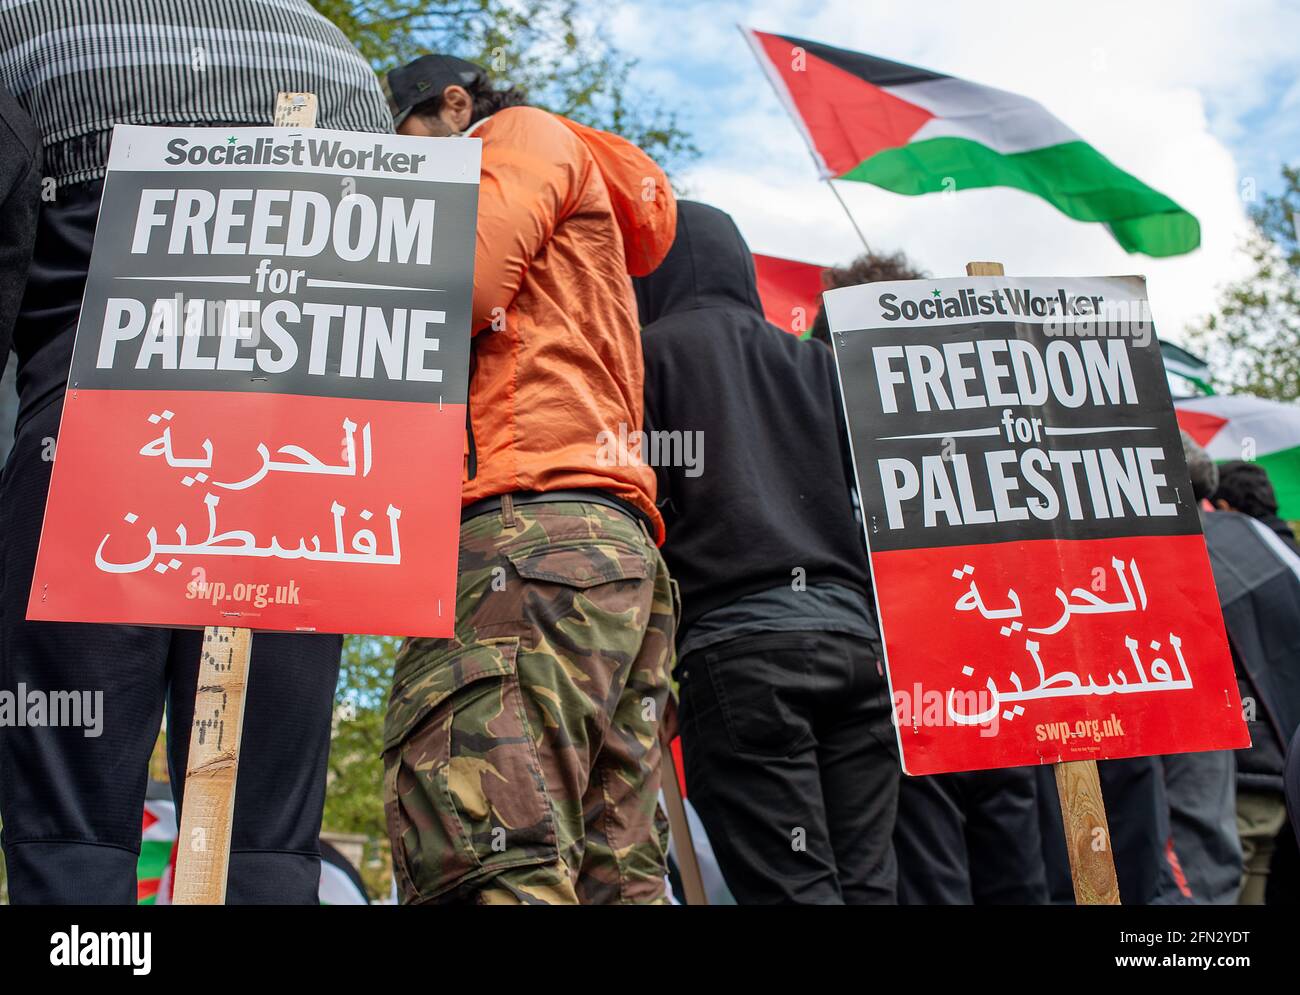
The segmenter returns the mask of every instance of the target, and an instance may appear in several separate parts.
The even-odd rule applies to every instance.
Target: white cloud
[[[1300,8],[1283,0],[1249,0],[1229,6],[1210,0],[1174,4],[1100,0],[1085,6],[990,0],[979,5],[939,0],[924,5],[835,0],[812,4],[773,0],[750,3],[686,3],[668,7],[638,0],[615,15],[614,39],[661,82],[665,73],[679,82],[669,96],[679,103],[705,157],[682,178],[693,195],[731,212],[756,251],[823,262],[845,261],[860,245],[832,195],[817,179],[811,159],[734,25],[736,21],[932,68],[1034,97],[1122,167],[1173,198],[1201,220],[1202,250],[1187,256],[1162,261],[1124,253],[1102,226],[1073,223],[1038,198],[1017,191],[990,190],[907,198],[862,184],[838,184],[873,247],[902,250],[935,275],[958,275],[969,259],[996,259],[1021,275],[1090,275],[1133,272],[1147,274],[1158,327],[1170,339],[1213,306],[1216,285],[1244,271],[1236,250],[1246,229],[1236,161],[1227,143],[1246,143],[1260,130],[1245,119],[1269,114],[1269,102],[1284,103],[1287,87],[1294,87],[1295,39],[1300,36]],[[1300,150],[1287,147],[1277,157],[1294,160]],[[1284,128],[1268,134],[1284,141]]]

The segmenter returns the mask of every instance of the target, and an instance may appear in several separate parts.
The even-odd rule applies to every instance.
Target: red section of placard
[[[459,512],[459,481],[463,465],[465,406],[292,395],[190,391],[79,390],[68,392],[28,612],[29,619],[189,626],[222,625],[271,630],[445,636],[453,632]]]
[[[915,774],[1242,747],[1250,745],[1203,537],[1192,536],[994,543],[878,553],[872,561],[905,770]]]

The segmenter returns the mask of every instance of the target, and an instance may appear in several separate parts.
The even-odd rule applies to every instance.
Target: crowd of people
[[[378,79],[341,32],[301,0],[161,0],[152,4],[92,3],[73,26],[54,0],[23,0],[0,11],[0,355],[18,353],[19,417],[0,492],[0,687],[103,687],[107,720],[98,739],[54,728],[0,728],[0,812],[11,899],[17,903],[133,903],[147,760],[166,708],[174,798],[182,800],[200,632],[24,620],[50,472],[44,441],[56,437],[113,124],[267,125],[277,91],[318,93],[321,127],[433,137],[472,136],[482,143],[455,635],[403,642],[384,728],[384,798],[397,890],[403,903],[553,904],[666,902],[668,832],[658,801],[665,743],[680,733],[688,792],[731,893],[740,904],[1048,904],[1073,900],[1055,784],[1046,766],[908,778],[900,773],[893,712],[825,314],[802,341],[765,321],[750,252],[731,217],[712,206],[676,199],[662,170],[633,144],[540,109],[469,61],[432,53]],[[1102,762],[1100,768],[1122,898],[1126,903],[1259,902],[1296,894],[1300,865],[1285,805],[1286,756],[1300,718],[1300,553],[1257,464],[1213,465],[1189,438],[1186,448],[1221,594],[1249,567],[1262,579],[1223,607],[1255,744],[1249,750]],[[341,636],[258,633],[253,652],[228,885],[229,902],[315,903],[319,836]],[[901,255],[868,255],[827,273],[827,288],[923,276]],[[609,452],[608,438],[672,438],[676,460]],[[201,72],[190,68],[195,45],[210,52]]]

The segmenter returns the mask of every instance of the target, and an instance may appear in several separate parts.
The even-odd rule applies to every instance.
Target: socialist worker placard
[[[825,294],[851,441],[904,769],[916,774],[1241,747],[1249,744],[1210,565],[1141,278],[1049,279],[973,278],[870,284]]]
[[[222,625],[274,630],[451,635],[453,624],[480,146],[474,139],[433,139],[280,128],[189,129],[118,126],[114,134],[28,610],[29,619],[191,626]]]

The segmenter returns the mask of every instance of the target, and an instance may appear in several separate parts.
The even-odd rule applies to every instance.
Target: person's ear
[[[1230,504],[1225,499],[1217,499],[1212,502],[1220,511],[1229,511],[1233,510]]]
[[[454,133],[464,132],[471,123],[473,107],[473,99],[464,87],[454,84],[444,88],[439,115]]]

